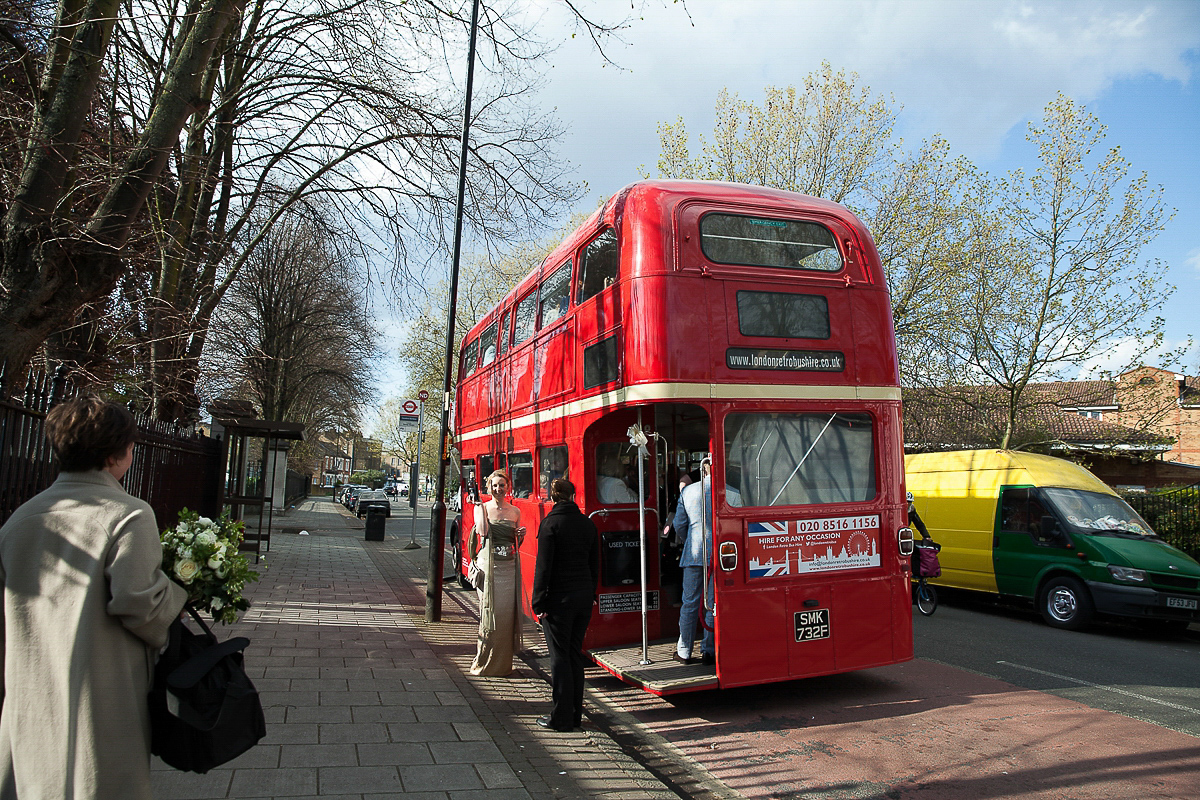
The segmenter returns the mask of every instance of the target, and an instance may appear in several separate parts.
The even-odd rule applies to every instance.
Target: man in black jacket
[[[598,534],[595,526],[580,510],[574,500],[576,487],[564,477],[552,481],[550,495],[555,505],[539,526],[537,557],[533,584],[532,609],[542,622],[551,661],[551,679],[553,706],[551,714],[537,718],[537,723],[543,727],[565,732],[582,724],[585,662],[582,645],[591,616],[599,578]]]

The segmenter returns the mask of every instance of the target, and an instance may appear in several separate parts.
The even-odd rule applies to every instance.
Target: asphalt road
[[[1064,631],[1044,625],[1032,608],[1006,605],[972,593],[941,590],[941,603],[932,618],[914,612],[915,648],[917,656],[1019,685],[1200,737],[1200,632],[1195,625],[1183,634],[1161,634],[1130,624],[1100,623],[1083,632]]]
[[[719,798],[729,789],[743,797],[770,800],[1080,800],[1191,800],[1200,794],[1200,670],[1196,670],[1200,636],[1193,631],[1170,638],[1111,624],[1076,634],[1047,627],[1030,609],[1006,608],[961,595],[950,597],[930,619],[916,614],[916,660],[894,666],[799,681],[657,698],[595,675],[588,695],[614,728],[631,732],[636,751],[663,776],[682,775],[718,789],[709,793],[679,782],[681,796]]]

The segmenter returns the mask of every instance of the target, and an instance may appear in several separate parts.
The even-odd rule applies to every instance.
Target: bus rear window
[[[725,501],[732,506],[756,507],[861,502],[874,499],[876,492],[872,420],[869,415],[858,413],[732,413],[725,420]]]
[[[791,338],[828,339],[830,335],[828,300],[825,296],[771,292],[737,291],[737,301],[739,330],[744,336]]]
[[[710,213],[701,218],[699,226],[702,251],[707,258],[715,263],[751,266],[775,267],[835,272],[842,268],[843,262],[834,237],[828,229],[816,223],[717,213]]]

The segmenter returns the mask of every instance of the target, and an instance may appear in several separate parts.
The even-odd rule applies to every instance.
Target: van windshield
[[[1061,517],[1082,533],[1120,536],[1126,538],[1155,537],[1154,531],[1122,498],[1101,493],[1061,488],[1047,488],[1042,490],[1043,497],[1059,512]]]

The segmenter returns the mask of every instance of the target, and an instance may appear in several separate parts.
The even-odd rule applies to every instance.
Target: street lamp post
[[[449,432],[450,390],[454,357],[455,325],[461,246],[473,79],[479,5],[479,0],[473,1],[469,39],[468,60],[461,145],[459,178],[445,348],[445,361],[437,480],[434,505],[431,510],[431,522],[429,542],[429,566],[427,578],[425,622],[437,622],[441,620],[443,575],[444,569],[446,505],[444,499],[447,463],[449,456],[448,440]]]

